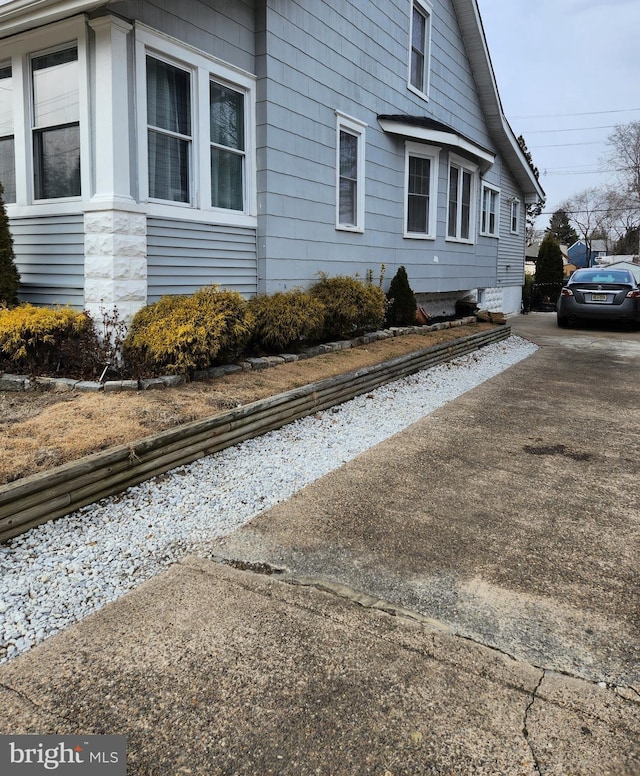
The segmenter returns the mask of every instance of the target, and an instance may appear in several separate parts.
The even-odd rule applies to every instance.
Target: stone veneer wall
[[[116,304],[121,319],[128,322],[136,311],[147,303],[147,219],[144,213],[131,210],[104,209],[87,211],[84,217],[85,239],[85,307],[98,321],[101,317],[100,308],[110,310]]]
[[[479,290],[478,297],[478,302],[480,309],[492,312],[505,312],[503,309],[503,288],[488,288]]]

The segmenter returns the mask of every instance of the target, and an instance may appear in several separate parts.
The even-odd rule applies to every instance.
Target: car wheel
[[[557,319],[557,324],[559,327],[566,328],[569,326],[569,321],[567,317],[563,316],[558,316]]]

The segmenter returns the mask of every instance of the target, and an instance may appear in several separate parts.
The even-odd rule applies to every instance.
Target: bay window
[[[437,180],[439,153],[437,149],[418,143],[407,143],[405,154],[405,237],[426,238],[434,238],[436,234]]]
[[[157,199],[188,203],[190,199],[191,97],[191,73],[148,55],[146,62],[147,86],[147,115],[149,196]]]
[[[14,120],[13,115],[13,88],[12,69],[10,64],[0,64],[0,183],[4,188],[3,201],[9,203],[14,202],[16,197]]]
[[[214,210],[217,223],[254,226],[257,212],[255,141],[255,77],[139,24],[136,28],[136,59],[143,66],[138,68],[137,92],[144,97],[138,103],[138,121],[147,130],[139,136],[141,200],[149,200],[153,214],[192,220],[202,220],[204,211],[209,211],[208,220]]]
[[[465,161],[452,156],[449,167],[448,203],[447,226],[447,238],[453,240],[464,242],[473,242],[474,238],[473,229],[473,223],[476,167]]]
[[[210,81],[210,128],[211,150],[211,207],[240,211],[244,210],[245,172],[245,123],[244,94]]]
[[[80,165],[80,141],[79,74],[77,46],[31,56],[33,166],[35,199],[50,199],[79,196],[81,192]]]

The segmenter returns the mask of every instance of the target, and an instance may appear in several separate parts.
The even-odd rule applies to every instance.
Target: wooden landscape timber
[[[509,337],[511,328],[504,326],[436,345],[375,365],[313,383],[223,412],[204,420],[194,421],[143,439],[131,445],[120,445],[42,473],[35,474],[0,487],[0,542],[6,541],[40,524],[69,514],[100,499],[122,492],[129,487],[205,456],[278,428],[304,416],[329,408],[397,379],[471,352]]]

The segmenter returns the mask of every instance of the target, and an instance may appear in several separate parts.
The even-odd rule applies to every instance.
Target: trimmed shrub
[[[387,305],[386,318],[388,326],[406,326],[415,325],[416,321],[417,304],[415,295],[409,284],[408,277],[404,266],[400,266],[395,275],[392,279],[387,294]]]
[[[0,360],[6,369],[42,374],[60,372],[69,377],[90,377],[100,368],[100,349],[92,318],[88,313],[75,311],[67,307],[54,308],[36,307],[29,304],[25,304],[12,308],[0,308]]]
[[[559,243],[552,234],[547,233],[541,243],[536,264],[535,282],[533,298],[533,305],[545,309],[553,309],[560,293],[564,278],[562,254]]]
[[[321,302],[325,306],[324,337],[330,339],[354,336],[365,331],[379,329],[384,321],[386,297],[382,289],[369,283],[364,283],[356,278],[344,276],[328,277],[322,274],[319,281],[309,289],[310,295]]]
[[[178,374],[187,373],[235,358],[245,347],[251,335],[253,319],[246,302],[238,292],[221,290],[216,286],[208,286],[189,296],[169,295],[163,297],[157,302],[143,308],[135,314],[123,344],[123,354],[128,367],[135,374]]]
[[[9,226],[9,222],[2,196],[3,188],[0,183],[0,305],[13,306],[18,303],[17,295],[20,283],[20,277],[15,262],[15,257],[12,238]]]
[[[249,307],[254,319],[254,327],[253,340],[256,345],[268,352],[282,352],[289,349],[297,349],[306,342],[317,340],[322,335],[324,324],[324,306],[320,300],[301,290],[297,289],[292,291],[278,292],[268,295],[260,295],[250,300]]]

